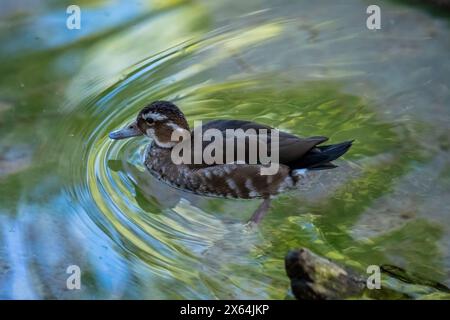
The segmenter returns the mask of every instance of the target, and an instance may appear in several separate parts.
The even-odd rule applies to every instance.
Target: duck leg
[[[258,224],[264,217],[267,213],[270,208],[270,205],[271,199],[266,197],[253,214],[249,221],[249,223],[251,223]]]

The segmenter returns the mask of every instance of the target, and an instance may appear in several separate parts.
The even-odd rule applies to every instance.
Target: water
[[[82,1],[82,30],[69,31],[65,27],[65,7],[55,0],[32,5],[10,1],[2,2],[0,38],[0,298],[96,298],[292,299],[283,260],[288,250],[303,247],[363,272],[368,265],[387,263],[402,267],[420,276],[450,285],[450,171],[448,126],[450,98],[449,21],[446,15],[435,16],[425,9],[387,1],[382,3],[382,31],[368,31],[365,25],[367,1],[156,1]],[[196,120],[235,118],[262,122],[302,136],[328,135],[331,143],[356,138],[354,146],[338,163],[339,169],[321,173],[308,188],[279,196],[261,227],[252,230],[243,226],[259,202],[203,198],[175,190],[153,179],[141,163],[147,140],[142,138],[112,142],[106,134],[129,122],[143,105],[157,99],[172,100],[182,108],[191,124]],[[67,266],[78,265],[82,271],[82,290],[66,290]]]

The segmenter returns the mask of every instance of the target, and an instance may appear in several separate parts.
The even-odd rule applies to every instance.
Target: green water
[[[370,31],[365,25],[367,1],[97,1],[78,1],[82,11],[82,30],[66,30],[65,1],[1,1],[0,20],[0,298],[91,298],[292,299],[283,259],[289,249],[304,247],[364,273],[368,265],[393,264],[424,278],[450,285],[450,140],[448,134],[450,111],[449,17],[398,2],[382,1],[382,30]],[[204,198],[177,191],[153,179],[141,163],[147,140],[142,138],[112,142],[106,134],[129,122],[143,105],[157,99],[171,100],[181,107],[189,121],[230,118],[258,121],[302,136],[327,135],[331,142],[357,139],[350,152],[337,162],[339,168],[318,174],[306,188],[279,196],[259,228],[252,230],[243,226],[259,202]],[[82,271],[81,290],[66,290],[66,267],[77,264]],[[414,290],[393,282],[392,286],[419,298],[445,298],[431,290]]]

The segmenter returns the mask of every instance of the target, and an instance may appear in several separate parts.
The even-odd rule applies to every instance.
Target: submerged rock
[[[307,249],[301,248],[302,249],[290,251],[285,258],[285,265],[287,274],[291,280],[291,285],[292,291],[297,299],[319,300],[330,299],[341,299],[361,294],[365,287],[365,280],[357,274],[343,268],[332,262],[313,253]]]
[[[378,288],[369,288],[368,281],[370,274],[365,275],[348,267],[341,266],[304,248],[288,252],[285,258],[285,266],[287,274],[291,281],[291,289],[297,299],[314,300],[329,300],[353,298],[386,299],[450,299],[450,290],[447,286],[412,273],[395,266],[387,265],[379,266],[380,275]]]
[[[30,147],[24,146],[8,146],[2,147],[0,144],[0,179],[27,169],[31,165],[33,152]]]
[[[417,1],[417,0],[413,2],[420,2],[427,3],[433,5],[435,5],[442,8],[449,9],[450,9],[450,0],[427,0]]]

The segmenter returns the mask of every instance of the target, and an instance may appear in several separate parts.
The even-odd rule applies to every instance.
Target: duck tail
[[[296,166],[292,169],[300,169],[304,168],[310,170],[324,170],[338,167],[331,162],[340,157],[347,152],[352,145],[353,140],[336,144],[323,146],[317,146],[303,156],[301,160],[294,165]]]

